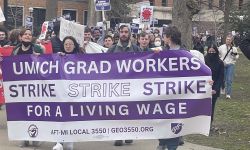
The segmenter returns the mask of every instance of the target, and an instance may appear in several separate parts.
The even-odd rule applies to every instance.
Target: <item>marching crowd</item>
[[[117,30],[109,29],[105,30],[95,27],[92,28],[86,27],[84,31],[84,44],[81,48],[73,36],[67,36],[61,41],[59,37],[60,26],[59,24],[55,24],[52,32],[47,34],[46,40],[41,40],[35,37],[33,37],[31,29],[24,28],[20,29],[14,29],[9,32],[4,28],[0,26],[0,47],[5,47],[12,46],[13,47],[12,55],[34,54],[37,55],[44,53],[46,50],[42,43],[47,42],[51,42],[52,46],[52,52],[62,55],[69,54],[83,54],[88,53],[88,45],[92,42],[96,43],[101,46],[100,53],[105,52],[109,53],[128,52],[141,52],[150,51],[158,53],[159,51],[166,50],[180,50],[187,49],[182,45],[181,38],[181,32],[174,26],[164,27],[161,36],[159,29],[151,30],[146,30],[134,35],[128,25],[121,25]],[[202,61],[211,69],[213,82],[212,89],[212,122],[214,117],[214,110],[217,99],[221,93],[225,94],[227,99],[231,99],[232,89],[232,84],[233,80],[235,63],[239,56],[237,49],[233,44],[233,35],[228,35],[224,45],[218,46],[216,41],[202,42],[200,37],[193,37],[194,50],[189,50],[193,55],[198,57]],[[156,150],[176,150],[178,146],[184,144],[182,137],[167,139],[160,139]],[[73,143],[57,143],[53,149],[62,149],[62,144],[65,149],[73,149]],[[121,146],[125,143],[131,144],[133,140],[116,140],[114,144],[116,146]],[[21,146],[29,146],[29,141],[23,141]],[[39,143],[33,142],[34,146]]]

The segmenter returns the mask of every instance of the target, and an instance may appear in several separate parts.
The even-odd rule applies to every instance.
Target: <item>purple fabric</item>
[[[116,53],[112,54],[108,53],[96,54],[80,54],[61,56],[57,54],[36,56],[32,55],[25,55],[5,57],[2,63],[3,73],[3,81],[33,80],[59,80],[63,79],[72,80],[93,80],[116,79],[133,79],[152,78],[175,77],[203,76],[211,75],[210,69],[202,63],[200,69],[196,70],[185,70],[187,69],[176,71],[169,71],[168,67],[169,67],[169,58],[174,58],[178,59],[181,57],[186,57],[190,60],[192,56],[189,52],[182,50],[176,51],[165,51],[158,53],[149,52],[139,53]],[[125,72],[119,73],[117,70],[116,60],[135,60],[139,59],[145,62],[148,59],[152,59],[157,61],[159,59],[163,59],[167,57],[167,60],[164,64],[168,70],[168,71],[148,71],[147,72],[145,68],[142,72],[136,72],[130,68],[129,72]],[[65,74],[63,67],[66,62],[70,61],[77,62],[82,61],[86,61],[86,66],[88,69],[90,61],[95,61],[99,69],[99,62],[102,60],[109,61],[111,65],[111,70],[107,73],[102,74],[93,72],[89,74],[79,73],[81,74]],[[45,74],[40,73],[32,74],[27,74],[23,73],[19,75],[15,75],[13,68],[13,63],[16,62],[17,64],[16,70],[20,71],[20,67],[19,62],[27,62],[30,64],[33,62],[37,62],[41,63],[46,61],[50,61],[54,63],[57,61],[59,62],[59,74],[54,71],[50,74],[49,73]],[[48,68],[48,65],[44,65],[44,69]],[[190,67],[193,65],[189,62],[188,65]],[[173,66],[179,68],[179,64]],[[155,67],[158,67],[157,63]]]
[[[7,120],[10,121],[54,121],[58,122],[77,121],[105,120],[133,120],[156,119],[182,119],[189,118],[202,115],[205,116],[211,116],[211,98],[199,100],[195,99],[181,100],[161,100],[149,101],[117,102],[33,102],[11,103],[6,103],[7,113]],[[151,106],[148,114],[141,114],[140,116],[137,106],[142,106],[143,103],[146,106]],[[106,105],[110,107],[113,105],[115,108],[115,115],[107,115],[105,107]],[[126,115],[122,115],[119,111],[120,106],[126,107],[129,113]],[[159,105],[163,113],[157,113],[153,114],[156,104]],[[187,107],[180,112],[187,112],[184,114],[180,114],[179,111],[180,109],[178,104],[182,103],[182,107]],[[55,116],[57,108],[60,108],[62,116],[58,115],[57,117]],[[96,109],[93,114],[94,115],[89,115],[94,105]],[[45,106],[50,110],[46,117],[45,113]],[[173,106],[175,109],[175,114],[170,114],[171,110],[173,110]],[[101,106],[102,110],[102,115],[100,115],[99,106]],[[81,106],[83,107],[83,111],[84,115],[81,115]],[[73,114],[77,114],[80,116],[71,116],[71,111]],[[29,106],[30,116],[28,116],[28,104]],[[167,110],[170,112],[166,112],[165,109],[168,104]],[[88,112],[87,105],[90,107]],[[42,113],[41,113],[40,109],[42,107]],[[70,107],[72,106],[72,112]]]

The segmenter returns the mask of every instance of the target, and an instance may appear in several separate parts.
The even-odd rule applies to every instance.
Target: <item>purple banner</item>
[[[80,121],[103,120],[134,120],[157,119],[180,119],[189,118],[202,115],[205,116],[210,116],[211,110],[211,102],[210,97],[206,99],[202,99],[196,100],[192,99],[186,100],[166,100],[144,101],[122,102],[63,102],[65,103],[57,102],[38,102],[8,103],[6,104],[7,110],[7,121],[53,121],[57,122]]]
[[[59,80],[63,79],[70,80],[94,80],[117,79],[129,79],[175,77],[203,76],[207,76],[211,75],[210,69],[198,60],[198,58],[194,57],[188,52],[184,50],[179,50],[177,51],[163,51],[159,53],[148,52],[140,53],[116,53],[112,54],[108,53],[96,54],[80,54],[61,56],[57,54],[36,56],[34,55],[25,55],[4,57],[2,64],[3,72],[3,80],[6,81],[31,80]]]

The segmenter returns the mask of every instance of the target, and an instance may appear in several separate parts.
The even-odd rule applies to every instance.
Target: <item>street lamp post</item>
[[[244,16],[242,14],[240,17],[239,15],[240,23],[240,31],[239,29],[240,33],[240,41],[242,39],[243,35],[243,28],[242,30],[243,25],[242,27]]]
[[[32,20],[32,28],[31,26],[32,33],[33,35],[33,31],[34,27],[33,29],[34,23],[33,12],[33,8],[31,7],[28,8],[30,15],[30,16]]]

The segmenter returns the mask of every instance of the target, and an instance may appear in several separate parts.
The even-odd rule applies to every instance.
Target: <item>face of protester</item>
[[[95,39],[99,39],[100,35],[100,31],[98,30],[94,30],[94,31],[93,35]]]
[[[85,33],[84,34],[84,41],[91,41],[91,33],[89,32]]]
[[[153,33],[151,33],[149,34],[150,40],[150,42],[153,43],[155,39],[155,37]]]
[[[134,36],[130,36],[132,37],[130,38],[132,43],[136,44],[137,43],[137,39],[135,35],[132,35]]]
[[[4,40],[6,36],[5,33],[5,32],[0,31],[0,41]]]
[[[144,36],[146,37],[140,37],[138,42],[140,43],[140,47],[143,48],[144,48],[148,47],[149,43],[149,35]]]
[[[154,35],[155,37],[159,36],[159,31],[157,30],[154,31]]]
[[[226,44],[227,46],[231,46],[232,40],[232,38],[231,37],[227,37],[226,40]]]
[[[120,35],[120,41],[123,42],[128,42],[130,38],[129,31],[128,27],[123,27],[125,28],[120,29],[119,35],[120,33],[119,37]]]
[[[106,38],[104,42],[104,46],[107,48],[110,48],[113,44],[113,42],[111,38]]]
[[[208,53],[216,53],[216,50],[212,47],[208,49]]]
[[[169,45],[171,40],[170,41],[170,37],[168,37],[165,35],[164,34],[163,39],[165,45]]]
[[[161,40],[158,36],[157,38],[155,38],[154,44],[156,47],[160,47],[161,45]]]
[[[56,35],[54,31],[51,33],[51,38],[56,37]]]
[[[32,34],[31,30],[26,30],[25,32],[21,37],[21,41],[27,42],[31,42],[32,40]]]
[[[66,39],[64,43],[64,48],[65,52],[69,53],[73,52],[73,51],[75,47],[74,42],[70,39]]]
[[[114,43],[118,43],[119,39],[119,37],[114,37]]]

